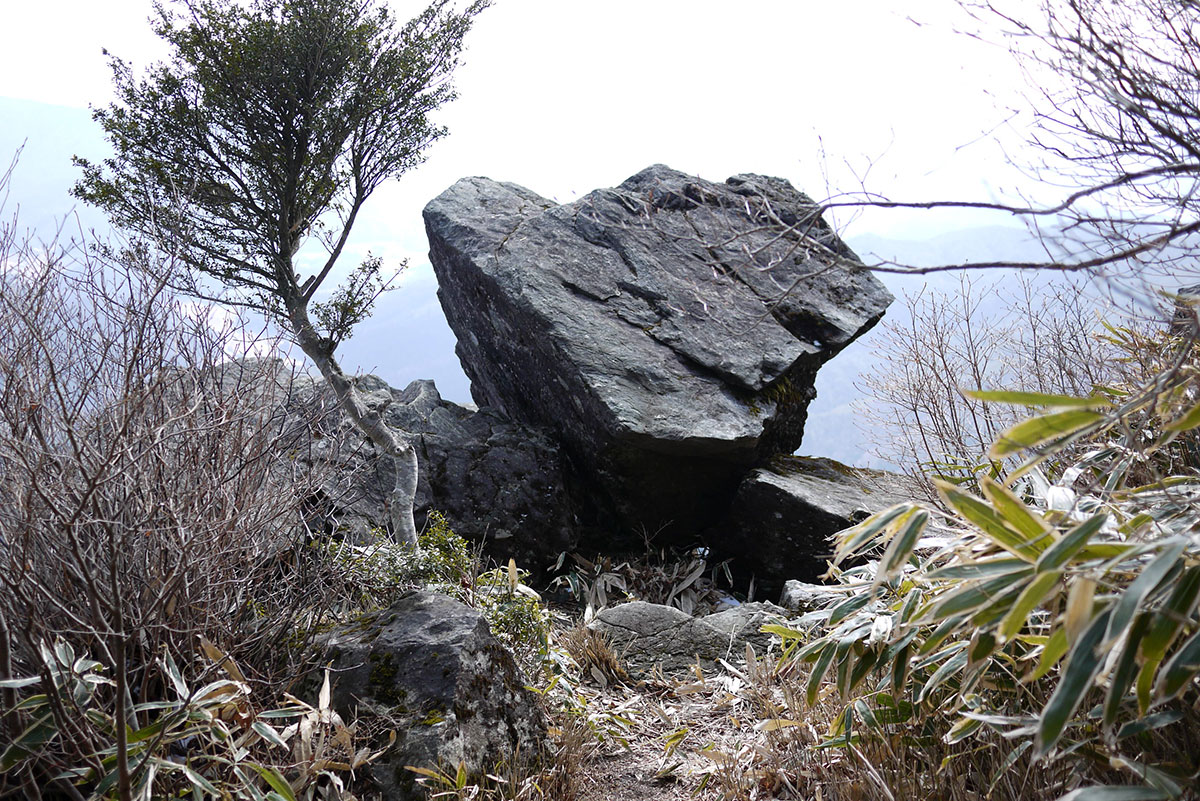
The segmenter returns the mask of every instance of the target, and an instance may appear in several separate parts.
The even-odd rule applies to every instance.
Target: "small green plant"
[[[1042,413],[1006,429],[988,454],[1005,471],[995,479],[977,475],[978,494],[948,481],[935,482],[943,509],[901,503],[839,534],[836,563],[870,556],[872,563],[832,574],[854,591],[846,600],[803,621],[823,625],[824,633],[813,640],[802,628],[772,627],[784,640],[786,658],[812,666],[804,685],[809,704],[823,697],[828,678],[844,703],[822,747],[853,749],[874,738],[935,738],[952,748],[944,761],[1007,741],[1011,756],[977,779],[975,790],[987,794],[1016,763],[1068,761],[1092,780],[1145,785],[1120,797],[1175,798],[1182,795],[1200,770],[1194,748],[1183,747],[1195,729],[1200,671],[1200,541],[1200,479],[1180,443],[1200,427],[1197,363],[1186,343],[1176,341],[1165,352],[1166,366],[1145,387],[1108,387],[1087,398],[1020,392],[972,392],[977,400],[1043,407]]]
[[[194,799],[219,798],[252,801],[296,801],[349,798],[344,782],[351,772],[377,759],[383,752],[354,747],[353,732],[331,708],[328,670],[315,707],[285,693],[286,705],[275,709],[259,710],[243,673],[231,659],[205,640],[201,648],[225,676],[193,688],[167,652],[155,667],[169,698],[131,705],[122,721],[111,690],[116,686],[101,663],[77,652],[63,640],[41,647],[42,676],[5,680],[0,686],[25,693],[4,715],[22,721],[23,729],[0,754],[0,778],[69,787],[90,799],[175,798],[190,793]],[[65,739],[77,737],[84,723],[103,737],[96,748],[77,762],[70,761],[78,745],[62,748]],[[295,721],[281,730],[276,727],[279,720]]]
[[[528,674],[547,664],[551,618],[538,593],[525,584],[529,574],[517,568],[511,559],[505,569],[494,569],[480,574],[469,589],[467,601],[483,612],[493,633],[514,655]]]

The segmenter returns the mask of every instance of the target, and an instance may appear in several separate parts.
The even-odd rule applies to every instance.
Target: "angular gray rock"
[[[516,185],[479,178],[463,179],[427,205],[424,213],[442,306],[458,340],[457,351],[479,405],[496,407],[514,419],[554,429],[581,470],[601,485],[626,529],[655,531],[673,525],[683,536],[695,532],[724,510],[744,472],[766,456],[792,451],[799,445],[818,367],[879,320],[892,297],[821,220],[813,201],[780,179],[741,174],[720,185],[654,165],[614,188],[598,190],[572,204],[558,205]]]
[[[634,601],[602,610],[590,623],[589,627],[606,635],[617,654],[635,671],[646,671],[657,665],[668,673],[684,672],[699,661],[706,668],[715,660],[730,653],[729,635],[719,629],[674,607],[641,601]]]
[[[826,585],[813,584],[794,580],[787,580],[781,593],[779,605],[788,612],[802,614],[824,609],[846,599],[847,593]]]
[[[442,399],[432,381],[414,381],[400,392],[373,375],[358,378],[358,387],[370,403],[387,404],[385,420],[416,437],[419,469],[415,512],[419,526],[432,509],[444,514],[456,533],[471,541],[483,543],[488,553],[502,563],[512,556],[520,566],[539,574],[572,546],[576,531],[575,512],[568,488],[568,467],[555,440],[545,430],[516,423],[489,409],[473,410]],[[323,399],[342,435],[317,440],[340,445],[322,454],[342,465],[341,473],[354,479],[330,491],[340,524],[354,528],[388,519],[384,507],[394,480],[392,459],[378,456],[356,432],[328,394]]]
[[[397,742],[369,769],[384,798],[400,801],[426,798],[425,791],[415,785],[416,775],[404,767],[456,766],[461,761],[474,777],[494,769],[497,762],[516,753],[536,754],[546,735],[545,716],[511,656],[491,634],[481,614],[450,598],[423,591],[400,600],[393,607],[331,634],[325,642],[333,665],[332,706],[348,721],[361,709],[369,708],[396,721]]]
[[[590,623],[589,627],[604,634],[619,656],[636,672],[644,673],[658,666],[667,674],[686,672],[699,662],[702,668],[710,668],[716,658],[740,659],[748,642],[764,653],[772,637],[761,632],[761,626],[788,617],[787,611],[771,603],[758,602],[741,605],[701,617],[693,617],[675,607],[639,601],[635,601],[602,610]]]
[[[489,409],[473,410],[442,399],[432,381],[413,381],[401,392],[373,375],[358,377],[358,388],[370,405],[386,406],[385,419],[415,436],[419,466],[416,515],[419,528],[432,509],[443,513],[457,534],[482,545],[501,564],[513,557],[521,567],[540,573],[573,545],[576,528],[574,504],[568,487],[569,469],[557,443],[542,429],[516,423]],[[281,424],[294,428],[295,464],[316,467],[324,477],[324,495],[313,514],[338,535],[360,542],[370,537],[368,530],[382,525],[388,519],[385,504],[394,482],[392,460],[379,454],[342,411],[321,379],[299,374],[282,361],[250,359],[224,365],[225,380],[243,388],[272,386],[268,396],[283,415]]]
[[[807,457],[783,456],[772,459],[768,466],[753,470],[742,483],[728,514],[717,528],[725,534],[722,541],[734,544],[715,551],[714,558],[734,557],[734,569],[746,579],[753,573],[756,586],[767,596],[777,596],[787,579],[813,580],[825,572],[833,551],[832,535],[892,505],[919,497],[918,489],[909,478],[884,471],[849,467],[830,459]]]
[[[765,651],[771,641],[773,635],[763,633],[760,628],[764,625],[778,622],[789,617],[788,610],[769,602],[751,602],[726,609],[703,617],[702,621],[722,632],[727,638],[735,655],[748,643],[754,646],[760,653]]]

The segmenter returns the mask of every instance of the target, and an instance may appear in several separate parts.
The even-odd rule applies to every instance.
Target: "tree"
[[[449,80],[473,19],[490,1],[475,0],[460,13],[446,0],[436,0],[402,27],[378,0],[259,0],[247,5],[230,0],[181,0],[175,6],[156,5],[155,31],[171,46],[172,57],[137,79],[128,63],[112,58],[117,101],[93,112],[116,153],[101,163],[76,159],[84,174],[73,193],[107,212],[113,223],[132,237],[126,256],[149,270],[162,263],[183,265],[164,277],[173,288],[199,298],[247,307],[278,323],[317,366],[350,418],[398,467],[390,504],[392,535],[402,542],[417,541],[412,509],[417,479],[417,454],[406,433],[389,428],[380,409],[367,406],[335,358],[335,350],[390,285],[380,259],[367,257],[324,302],[316,300],[343,252],[360,209],[378,186],[420,164],[428,147],[447,132],[429,119],[429,114],[455,96]],[[297,271],[297,254],[311,240],[321,241],[328,252],[315,274],[303,278]]]
[[[1032,118],[1030,142],[1044,160],[1017,165],[1040,183],[1036,199],[1015,202],[942,199],[915,201],[894,200],[869,190],[824,202],[819,211],[837,208],[975,209],[1024,220],[1045,245],[1045,258],[1022,261],[1002,259],[921,266],[885,262],[868,265],[882,272],[923,273],[969,269],[1015,268],[1078,272],[1160,283],[1198,272],[1195,249],[1200,229],[1200,198],[1195,191],[1200,172],[1200,35],[1195,0],[957,0],[970,17],[968,34],[985,41],[1007,45],[1037,90],[1019,114]]]

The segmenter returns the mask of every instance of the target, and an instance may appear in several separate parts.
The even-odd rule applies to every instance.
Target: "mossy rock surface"
[[[496,763],[516,753],[536,753],[547,733],[542,711],[510,653],[495,639],[481,613],[453,599],[433,592],[421,591],[405,597],[381,614],[366,617],[332,633],[325,642],[333,662],[332,704],[346,720],[365,715],[387,716],[398,733],[396,744],[370,770],[385,799],[425,798],[406,766],[456,765],[464,761],[469,772],[478,775],[493,769]]]

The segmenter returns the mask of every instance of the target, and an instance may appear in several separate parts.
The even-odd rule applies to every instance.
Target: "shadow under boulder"
[[[764,467],[752,470],[739,487],[731,509],[709,539],[716,543],[737,543],[736,547],[714,548],[714,559],[730,558],[738,584],[745,588],[753,577],[758,597],[778,598],[787,579],[815,580],[825,572],[833,552],[833,534],[893,505],[919,497],[918,488],[908,477],[884,471],[849,467],[830,459],[781,455]]]

